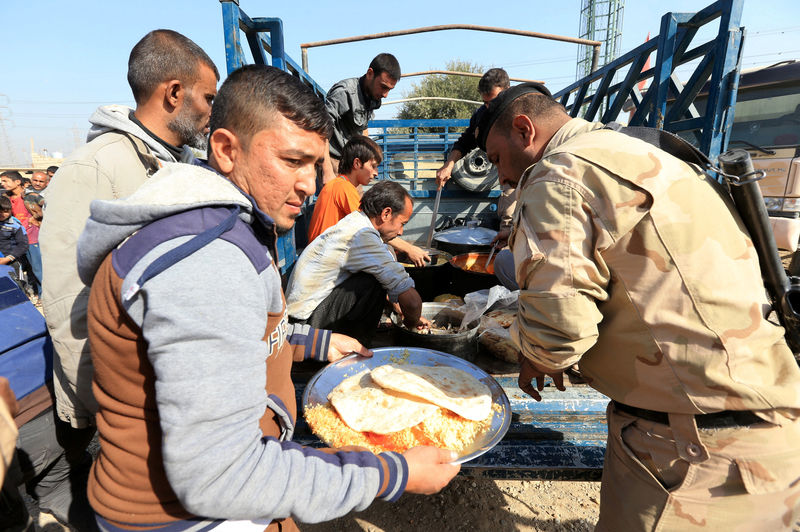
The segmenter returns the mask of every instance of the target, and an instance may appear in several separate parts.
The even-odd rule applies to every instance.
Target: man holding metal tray
[[[94,390],[99,406],[97,418],[101,447],[89,483],[89,497],[102,530],[157,529],[297,530],[292,518],[305,522],[325,521],[368,506],[376,498],[395,500],[405,491],[429,494],[441,490],[459,470],[452,451],[420,446],[403,453],[386,452],[376,455],[359,448],[309,449],[291,441],[296,419],[295,390],[289,374],[293,359],[337,360],[350,351],[369,357],[371,353],[354,339],[305,326],[289,325],[274,253],[276,235],[290,230],[306,196],[313,193],[317,169],[323,162],[332,125],[321,101],[299,79],[272,67],[250,65],[233,72],[220,89],[211,114],[208,163],[166,165],[131,196],[122,200],[92,202],[92,215],[78,245],[81,279],[92,285],[88,325],[94,365]]]

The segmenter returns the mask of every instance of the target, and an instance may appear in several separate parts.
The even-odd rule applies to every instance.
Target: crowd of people
[[[219,72],[207,54],[188,38],[171,30],[155,30],[134,46],[128,61],[128,79],[137,105],[132,109],[116,105],[100,107],[92,117],[88,142],[64,161],[47,193],[41,236],[43,310],[53,346],[53,380],[11,406],[19,432],[15,457],[4,480],[2,505],[21,509],[20,513],[0,517],[0,528],[23,524],[26,516],[16,486],[24,485],[43,511],[79,530],[121,530],[132,526],[184,530],[225,525],[244,530],[294,530],[292,518],[320,522],[366,506],[374,499],[396,500],[403,492],[435,493],[459,471],[451,451],[429,447],[377,454],[358,448],[314,450],[290,442],[297,413],[289,370],[293,360],[335,361],[349,353],[372,354],[359,340],[343,333],[289,320],[275,257],[275,236],[291,229],[304,199],[316,193],[316,177],[329,162],[328,140],[337,128],[345,128],[343,178],[364,185],[375,176],[381,150],[367,137],[350,139],[354,115],[365,124],[371,114],[352,113],[340,105],[338,121],[314,93],[292,76],[271,67],[246,66],[230,75],[217,93]],[[349,91],[363,100],[365,90],[379,100],[387,95],[386,80],[400,75],[379,70],[397,59],[384,53]],[[410,213],[389,211],[386,235],[398,236]],[[101,447],[93,463],[86,447],[97,432]],[[397,246],[421,261],[425,254],[414,245],[401,243]],[[210,329],[205,310],[213,307],[220,317]],[[324,225],[335,225],[339,214],[325,217]],[[11,199],[20,195],[16,186],[8,186]],[[206,150],[207,159],[197,159],[198,149]]]
[[[413,213],[413,197],[400,185],[385,179],[360,193],[375,178],[383,153],[365,134],[368,121],[400,77],[399,62],[390,54],[378,54],[363,76],[336,83],[324,103],[299,79],[273,67],[249,65],[232,72],[217,90],[220,74],[209,56],[189,38],[170,30],[154,30],[131,50],[127,72],[136,107],[103,106],[93,114],[87,143],[66,159],[53,178],[32,175],[29,194],[19,173],[2,175],[3,262],[41,282],[43,309],[54,350],[52,381],[18,402],[0,377],[0,449],[5,477],[0,505],[22,509],[18,515],[0,515],[0,529],[27,525],[17,486],[24,484],[44,511],[80,530],[297,530],[294,520],[317,523],[365,508],[376,499],[395,501],[404,492],[430,494],[440,490],[460,471],[453,452],[428,446],[376,454],[359,447],[316,449],[291,442],[298,413],[290,370],[294,361],[335,362],[350,352],[369,357],[370,334],[385,305],[393,305],[407,327],[428,327],[414,283],[391,251],[403,253],[415,264],[428,258],[424,250],[399,238]],[[642,140],[569,115],[541,83],[510,86],[502,69],[491,69],[480,83],[483,105],[436,177],[440,187],[449,179],[453,163],[476,145],[486,152],[515,205],[500,238],[509,242],[504,275],[520,290],[517,318],[509,331],[520,352],[519,388],[538,400],[546,377],[563,390],[563,370],[577,364],[589,384],[611,398],[598,530],[778,529],[791,527],[800,513],[800,370],[770,314],[751,239],[702,170]],[[306,199],[320,193],[308,240],[284,292],[275,250],[277,237],[292,229]],[[14,462],[9,457],[10,415],[19,429]],[[93,462],[85,449],[97,431],[101,448]],[[32,266],[40,246],[42,267]]]
[[[7,171],[0,174],[0,264],[13,268],[12,276],[35,302],[41,296],[42,274],[42,261],[38,238],[44,210],[46,191],[52,177],[59,168],[51,165],[46,171],[34,171],[29,179],[17,171]]]

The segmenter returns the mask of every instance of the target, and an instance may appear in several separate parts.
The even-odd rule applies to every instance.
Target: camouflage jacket
[[[728,199],[701,171],[642,141],[579,119],[572,119],[556,133],[544,151],[541,160],[526,171],[519,184],[511,246],[515,259],[516,277],[521,289],[517,322],[512,327],[512,336],[524,355],[543,367],[558,371],[578,362],[590,385],[615,400],[646,409],[689,414],[729,410],[760,410],[764,420],[781,423],[780,413],[792,418],[800,414],[800,370],[785,342],[782,327],[766,319],[769,309],[754,246]]]

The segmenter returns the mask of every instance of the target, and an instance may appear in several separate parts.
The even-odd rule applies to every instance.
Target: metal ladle
[[[488,267],[491,262],[491,260],[497,248],[498,244],[498,242],[494,242],[491,249],[489,256],[486,261],[486,262],[483,268],[488,270]]]
[[[437,190],[432,216],[429,232],[427,238],[426,245],[427,249],[431,247],[432,241],[433,236],[437,218],[438,210],[440,202],[441,197],[442,187],[439,187]]]

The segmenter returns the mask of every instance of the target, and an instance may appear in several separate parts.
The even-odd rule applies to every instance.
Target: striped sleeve
[[[301,324],[289,324],[289,332],[287,341],[294,349],[294,354],[293,358],[295,361],[314,360],[323,362],[327,362],[327,356],[330,343],[331,331],[322,329],[317,329],[307,324]]]
[[[408,479],[408,466],[406,461],[402,454],[391,452],[385,452],[377,455],[381,466],[379,469],[380,475],[380,488],[376,497],[391,502],[396,501],[405,490]]]

